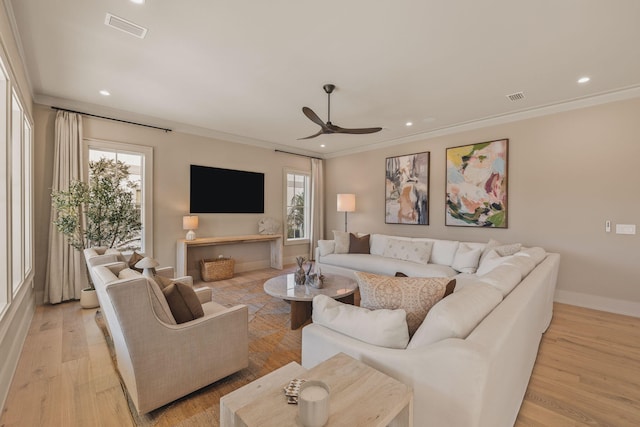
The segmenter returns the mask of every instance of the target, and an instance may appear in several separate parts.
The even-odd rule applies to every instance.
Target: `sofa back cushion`
[[[413,336],[407,348],[412,349],[421,347],[449,338],[466,338],[476,327],[503,299],[501,292],[490,285],[481,283],[476,283],[454,293],[436,304],[428,313],[425,319]]]
[[[324,295],[316,295],[313,300],[313,306],[312,317],[313,323],[318,324],[364,342],[378,346],[399,349],[404,349],[409,341],[409,337],[405,311],[401,309],[392,310],[382,309],[377,311],[342,303]]]
[[[505,298],[520,282],[523,276],[519,268],[515,266],[504,263],[504,264],[497,266],[488,273],[481,276],[478,276],[479,280],[492,286],[500,291]]]
[[[416,331],[433,305],[442,299],[445,294],[447,287],[454,279],[447,277],[432,278],[414,277],[392,277],[356,271],[355,275],[359,286],[361,297],[361,307],[372,309],[405,309],[410,337]]]
[[[392,238],[387,238],[387,245],[384,251],[384,255],[385,257],[426,264],[428,264],[430,259],[433,245],[433,242],[424,240],[423,241],[403,240]]]
[[[335,249],[335,240],[319,240],[318,243],[318,247],[320,252],[320,256],[325,256],[334,253]]]

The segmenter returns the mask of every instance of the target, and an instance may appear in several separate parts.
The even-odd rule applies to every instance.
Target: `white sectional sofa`
[[[434,240],[428,265],[386,257],[384,245],[394,236],[370,235],[371,254],[337,254],[330,251],[332,243],[324,241],[316,252],[317,265],[324,271],[347,274],[360,270],[381,274],[392,275],[399,271],[409,275],[432,277],[445,275],[457,279],[456,291],[433,306],[405,348],[391,348],[372,344],[369,338],[385,326],[367,317],[366,334],[353,327],[364,308],[356,307],[337,307],[348,312],[349,326],[341,328],[333,314],[327,316],[324,310],[330,310],[314,300],[313,323],[302,330],[302,365],[309,369],[341,351],[413,387],[414,393],[414,426],[483,427],[513,426],[526,390],[542,335],[551,321],[554,295],[559,266],[560,256],[537,248],[506,247],[510,252],[501,256],[496,253],[496,243],[463,245],[466,254],[473,248],[480,248],[482,259],[476,266],[480,273],[461,273],[453,268],[460,242]],[[466,256],[467,265],[473,257]],[[412,239],[418,243],[426,239]]]

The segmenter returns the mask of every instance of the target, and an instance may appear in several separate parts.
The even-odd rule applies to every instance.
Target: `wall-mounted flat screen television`
[[[194,165],[191,165],[190,176],[190,213],[264,213],[264,173],[251,172]]]

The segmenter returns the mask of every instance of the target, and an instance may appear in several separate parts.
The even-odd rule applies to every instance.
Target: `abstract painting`
[[[429,191],[429,177],[430,169],[429,162],[430,156],[429,152],[420,153],[386,158],[385,179],[385,223],[392,224],[411,224],[428,225]]]
[[[492,141],[450,148],[446,149],[446,207],[445,224],[452,226],[507,228],[507,189],[508,139]]]

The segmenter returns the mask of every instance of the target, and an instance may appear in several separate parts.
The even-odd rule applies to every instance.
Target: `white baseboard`
[[[569,291],[556,290],[554,300],[556,302],[562,303],[614,313],[636,317],[640,317],[640,302],[635,302],[616,299]]]

